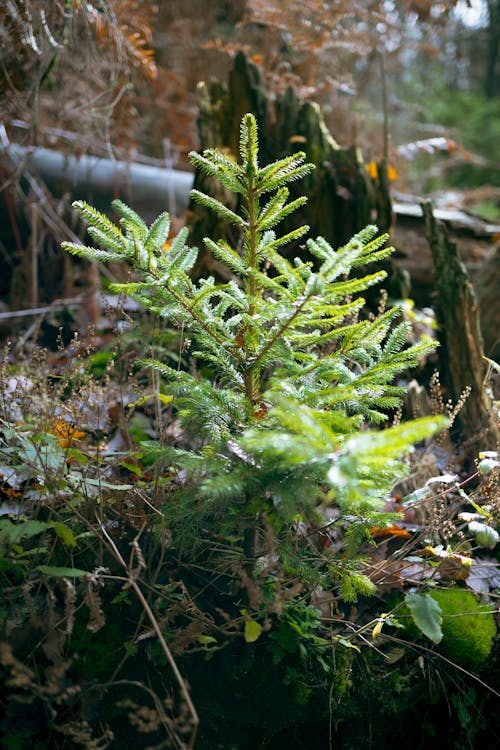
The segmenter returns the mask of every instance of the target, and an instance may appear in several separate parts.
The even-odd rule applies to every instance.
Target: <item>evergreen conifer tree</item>
[[[161,373],[184,433],[182,447],[151,444],[143,447],[177,473],[162,510],[171,527],[172,545],[185,556],[204,554],[204,570],[233,571],[238,559],[242,575],[265,588],[271,576],[293,598],[298,578],[302,586],[340,585],[342,596],[352,600],[359,593],[372,593],[375,587],[362,572],[363,562],[356,556],[356,546],[377,513],[377,524],[385,522],[380,513],[381,499],[404,469],[399,460],[417,440],[422,440],[444,425],[441,419],[416,420],[380,430],[388,411],[398,406],[403,389],[393,383],[396,375],[412,365],[434,345],[428,342],[407,346],[408,329],[395,306],[372,318],[359,317],[365,301],[358,294],[385,278],[383,270],[350,278],[351,269],[388,257],[392,250],[374,226],[367,227],[336,251],[323,238],[307,239],[308,258],[287,259],[281,249],[303,238],[309,228],[304,225],[281,237],[276,230],[281,220],[305,202],[305,197],[290,201],[287,184],[308,174],[313,167],[300,152],[260,167],[255,117],[247,113],[241,122],[240,161],[216,149],[191,154],[192,163],[239,196],[241,211],[235,212],[215,198],[193,190],[191,196],[235,225],[241,238],[236,247],[207,237],[205,242],[216,259],[231,271],[233,279],[223,284],[210,277],[194,282],[189,274],[196,260],[196,251],[187,244],[188,230],[183,228],[166,250],[170,221],[165,212],[148,228],[136,213],[118,200],[112,204],[120,216],[120,227],[81,200],[73,204],[88,223],[88,232],[99,248],[64,242],[67,251],[97,262],[126,261],[138,280],[111,286],[114,291],[134,296],[146,308],[182,331],[189,340],[189,356],[197,366],[189,371],[155,359],[143,358],[142,364]],[[350,527],[351,544],[341,556],[315,546],[308,529],[325,524],[324,509],[333,504],[342,510],[340,520]]]

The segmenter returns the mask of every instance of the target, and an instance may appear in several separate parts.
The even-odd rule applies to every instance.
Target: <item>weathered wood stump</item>
[[[500,243],[493,247],[481,265],[480,269],[474,279],[474,283],[480,311],[481,323],[485,352],[488,356],[500,364]]]
[[[441,381],[453,402],[458,403],[465,391],[470,387],[470,392],[459,413],[457,420],[461,438],[471,450],[494,450],[498,444],[499,434],[494,406],[485,386],[486,365],[480,326],[479,310],[474,291],[465,267],[458,257],[456,246],[449,238],[445,226],[434,218],[431,202],[422,203],[428,240],[432,254],[435,270],[435,310],[439,328],[438,337],[441,345],[438,351],[441,365]]]
[[[369,223],[376,223],[381,231],[388,229],[391,221],[390,199],[387,186],[382,180],[376,185],[368,175],[357,149],[353,146],[345,149],[338,145],[326,127],[320,109],[316,104],[299,100],[294,90],[290,88],[273,100],[267,96],[263,79],[259,69],[240,52],[236,57],[229,78],[229,85],[227,89],[218,81],[199,84],[200,113],[198,122],[201,148],[224,148],[237,158],[240,125],[242,116],[249,111],[255,115],[259,129],[260,161],[262,165],[300,150],[306,152],[307,160],[316,164],[316,169],[302,181],[290,185],[291,200],[305,193],[309,202],[281,225],[281,230],[284,234],[302,223],[310,225],[310,236],[323,236],[335,247],[342,245],[354,234]],[[233,229],[224,222],[216,220],[213,213],[196,204],[191,204],[191,242],[199,247],[200,254],[196,273],[217,272],[217,264],[203,248],[203,236],[224,237],[234,245],[238,241]],[[225,201],[233,210],[237,209],[237,197],[225,194],[224,189],[211,178],[197,171],[193,187]],[[289,252],[292,257],[297,254],[297,247],[290,247]]]

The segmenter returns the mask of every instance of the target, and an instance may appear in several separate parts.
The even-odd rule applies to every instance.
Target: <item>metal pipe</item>
[[[193,182],[193,174],[189,172],[91,156],[77,156],[66,155],[58,151],[41,147],[27,148],[9,142],[0,152],[0,158],[8,157],[15,168],[25,169],[40,176],[54,195],[59,198],[68,193],[74,199],[83,199],[103,210],[108,209],[112,198],[120,198],[133,208],[145,221],[150,222],[162,211],[175,209],[175,214],[181,216],[188,207],[190,190]]]

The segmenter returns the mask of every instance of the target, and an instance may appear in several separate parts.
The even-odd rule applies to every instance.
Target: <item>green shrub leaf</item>
[[[88,572],[80,569],[67,567],[49,566],[45,565],[37,566],[36,570],[48,576],[56,577],[75,578],[86,576]]]
[[[262,632],[262,627],[257,621],[253,620],[248,620],[245,622],[244,635],[245,641],[248,643],[252,643],[256,641],[260,636]]]
[[[500,538],[498,532],[489,525],[475,521],[471,521],[468,525],[469,531],[474,534],[476,542],[479,546],[490,549],[494,549]]]
[[[434,599],[428,594],[419,594],[410,592],[405,595],[405,600],[415,623],[424,635],[437,644],[442,640],[443,635],[441,626],[442,624],[442,612],[440,607]]]
[[[14,523],[9,519],[2,519],[0,522],[0,543],[7,544],[16,544],[24,538],[32,537],[40,534],[52,528],[52,523],[33,520]]]
[[[57,536],[66,546],[71,547],[76,547],[76,540],[74,535],[71,529],[67,526],[57,521],[54,525],[54,530]]]

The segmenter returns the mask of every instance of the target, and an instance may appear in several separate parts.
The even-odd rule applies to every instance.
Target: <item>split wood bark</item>
[[[498,444],[499,438],[498,418],[492,399],[487,390],[485,381],[487,370],[480,327],[479,310],[472,285],[464,265],[458,257],[456,246],[449,238],[445,225],[434,218],[431,202],[423,202],[422,209],[426,226],[427,238],[431,249],[435,271],[435,289],[436,295],[435,308],[439,331],[438,336],[440,343],[439,353],[441,368],[441,381],[453,402],[457,403],[469,387],[470,393],[460,411],[457,420],[461,438],[471,450],[494,450]]]

